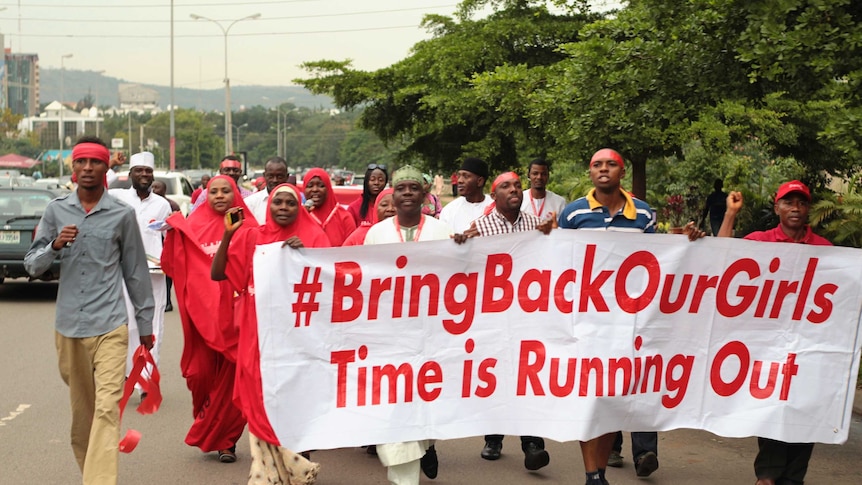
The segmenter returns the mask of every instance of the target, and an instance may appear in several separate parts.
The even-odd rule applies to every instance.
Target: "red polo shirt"
[[[779,242],[792,243],[796,242],[785,234],[779,225],[771,230],[754,232],[745,236],[744,239],[766,242]],[[810,226],[806,226],[806,233],[803,239],[797,242],[803,244],[826,246],[832,246],[832,243],[826,239],[816,234],[811,230]]]

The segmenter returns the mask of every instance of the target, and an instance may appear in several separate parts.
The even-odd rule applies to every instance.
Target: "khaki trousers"
[[[69,388],[72,415],[71,436],[71,445],[83,477],[83,485],[113,485],[117,484],[120,434],[119,417],[119,406],[125,378],[126,354],[128,343],[127,325],[122,325],[105,335],[82,338],[69,338],[55,332],[55,342],[57,350],[59,371],[63,380]]]

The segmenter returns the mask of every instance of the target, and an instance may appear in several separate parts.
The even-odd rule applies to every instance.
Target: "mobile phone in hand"
[[[240,208],[235,212],[229,213],[230,217],[231,224],[235,224],[240,221],[244,219],[243,210],[244,209]]]

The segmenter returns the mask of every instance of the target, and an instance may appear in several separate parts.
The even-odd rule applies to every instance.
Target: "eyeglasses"
[[[386,166],[382,164],[376,164],[372,163],[367,166],[367,170],[370,170],[379,169],[383,171],[386,171]]]

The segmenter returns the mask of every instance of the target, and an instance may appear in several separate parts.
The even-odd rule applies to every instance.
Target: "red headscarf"
[[[248,422],[250,432],[260,439],[272,444],[279,444],[268,419],[263,403],[262,381],[260,371],[260,354],[258,340],[256,304],[254,293],[253,257],[257,246],[286,240],[293,236],[299,237],[305,247],[329,247],[330,243],[328,237],[305,209],[299,206],[297,217],[289,226],[280,226],[273,218],[268,204],[265,224],[257,229],[236,235],[230,245],[226,273],[232,286],[240,295],[236,307],[235,315],[239,330],[237,374],[233,398],[236,405],[241,409]],[[298,189],[290,184],[281,184],[270,192],[269,199],[284,191],[292,194],[299,203],[301,199]],[[284,251],[293,251],[290,247]]]
[[[205,245],[220,242],[225,229],[224,222],[224,215],[216,212],[207,201],[190,214],[187,220],[188,227],[197,238],[198,242]],[[208,197],[209,189],[216,180],[224,180],[228,182],[234,194],[234,198],[231,208],[238,207],[244,211],[245,217],[242,228],[258,227],[256,220],[251,216],[251,212],[245,203],[233,178],[225,175],[218,175],[211,178],[201,196]]]
[[[211,279],[210,272],[213,256],[225,231],[224,218],[207,203],[199,207],[185,220],[181,213],[175,213],[166,220],[173,229],[166,233],[161,263],[164,272],[173,279],[183,328],[184,344],[180,364],[187,386],[192,393],[195,420],[186,438],[186,443],[199,447],[204,451],[220,449],[231,446],[246,424],[242,414],[231,399],[234,383],[235,368],[233,363],[237,361],[239,333],[234,320],[235,293],[227,281],[216,282]],[[217,178],[227,180],[235,195],[232,207],[241,207],[250,215],[232,178],[223,175],[211,178],[208,189]],[[253,217],[246,217],[240,232],[249,232],[249,228],[256,228],[257,224]]]
[[[624,160],[620,153],[610,148],[603,148],[594,153],[591,159],[591,163],[598,159],[602,159],[609,158],[614,160],[622,167],[624,167]]]
[[[320,207],[314,208],[310,215],[320,226],[328,237],[332,246],[341,246],[346,239],[356,229],[356,224],[352,216],[338,204],[337,199],[334,193],[330,178],[326,171],[320,168],[313,168],[307,172],[304,178],[304,184],[308,183],[315,177],[320,179],[326,187],[326,196]]]
[[[306,184],[316,177],[322,181],[326,188],[326,196],[320,207],[315,207],[313,210],[321,221],[325,220],[329,215],[338,205],[333,189],[330,177],[326,171],[320,168],[312,168],[307,172],[303,178],[303,184]]]
[[[386,188],[380,192],[376,198],[373,206],[372,221],[372,225],[380,222],[378,213],[377,208],[385,196],[394,194],[394,188]]]
[[[285,241],[293,236],[297,236],[303,241],[303,245],[309,247],[329,247],[329,241],[324,232],[307,211],[301,205],[302,198],[297,187],[291,184],[285,183],[276,187],[268,196],[265,224],[259,228],[259,233],[256,244],[266,244],[278,241]],[[300,206],[295,221],[287,226],[280,226],[273,218],[269,208],[269,204],[274,195],[281,192],[286,192],[291,194]],[[322,246],[319,238],[324,238],[326,245]]]
[[[167,232],[161,261],[164,272],[174,280],[181,316],[186,333],[193,331],[201,336],[208,347],[227,354],[231,358],[235,356],[236,334],[230,331],[232,325],[232,297],[221,298],[227,288],[210,279],[210,268],[213,256],[224,232],[224,218],[207,203],[200,206],[186,219],[178,212],[168,217],[167,222],[173,229]],[[211,179],[208,187],[217,179],[226,179],[236,195],[232,206],[247,209],[232,178],[225,176],[216,176]],[[181,366],[185,366],[195,349],[186,346]],[[247,217],[242,228],[257,227],[253,217]]]
[[[371,217],[371,223],[369,224],[365,223],[356,228],[345,241],[342,246],[348,246],[363,245],[365,237],[371,226],[379,222],[378,212],[377,209],[384,197],[394,194],[394,188],[386,188],[379,193],[373,204],[369,209]]]

